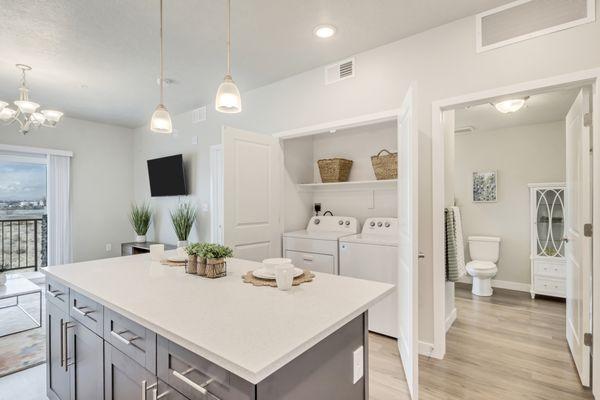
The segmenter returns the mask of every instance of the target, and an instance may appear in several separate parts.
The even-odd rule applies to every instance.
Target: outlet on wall
[[[363,377],[364,373],[364,348],[362,345],[353,352],[353,384],[355,384]]]
[[[112,250],[112,245],[111,243],[107,243],[105,246],[105,251],[107,252],[111,252]]]

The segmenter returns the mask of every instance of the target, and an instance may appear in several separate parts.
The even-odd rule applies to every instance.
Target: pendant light
[[[160,103],[156,108],[152,115],[150,127],[151,131],[159,133],[164,133],[168,134],[172,133],[172,123],[170,115],[167,109],[164,105],[164,76],[163,53],[163,0],[160,0]]]
[[[228,21],[227,44],[227,73],[224,78],[218,89],[215,102],[215,107],[217,111],[224,113],[238,113],[242,111],[241,96],[239,91],[231,76],[231,0],[228,0]]]

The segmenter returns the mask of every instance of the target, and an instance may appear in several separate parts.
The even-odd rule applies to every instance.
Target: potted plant
[[[226,262],[225,258],[230,257],[233,255],[232,249],[226,246],[215,244],[206,244],[202,250],[202,256],[206,258],[206,277],[211,278],[218,278],[226,275]]]
[[[132,203],[129,215],[129,219],[132,226],[137,236],[136,237],[135,242],[141,243],[146,242],[146,234],[149,228],[151,222],[152,216],[152,211],[148,203],[144,203],[139,205]]]
[[[178,206],[176,210],[170,212],[171,219],[177,238],[178,238],[177,247],[185,247],[187,244],[187,239],[190,233],[196,218],[197,210],[194,206],[189,203],[183,203]]]
[[[201,244],[199,243],[188,244],[185,248],[185,251],[188,256],[188,261],[186,265],[186,273],[195,274],[197,273],[197,259]]]

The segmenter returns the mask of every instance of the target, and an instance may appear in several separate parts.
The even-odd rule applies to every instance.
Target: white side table
[[[11,304],[6,306],[0,307],[0,310],[13,307],[18,307],[27,317],[33,321],[35,325],[32,327],[1,335],[0,338],[3,337],[27,331],[38,328],[42,326],[42,291],[39,286],[24,278],[17,278],[15,279],[8,279],[5,285],[0,286],[0,300],[15,298],[16,300],[15,304]],[[20,297],[26,295],[35,294],[36,292],[39,296],[39,315],[37,321],[20,303]]]

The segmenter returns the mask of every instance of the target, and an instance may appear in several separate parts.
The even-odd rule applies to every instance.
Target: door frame
[[[216,243],[223,244],[223,182],[223,145],[220,144],[210,146],[209,160],[210,170],[210,228],[211,242]],[[219,223],[221,227],[219,230]]]
[[[597,127],[593,132],[592,147],[600,150],[600,67],[516,84],[435,101],[432,104],[432,201],[433,263],[434,341],[431,356],[440,359],[444,358],[446,351],[445,302],[445,243],[444,236],[445,144],[443,120],[443,112],[449,110],[476,104],[500,97],[533,95],[560,89],[588,86],[592,88],[593,117],[592,128]],[[592,304],[593,311],[592,331],[600,334],[600,257],[592,257],[592,292],[599,295],[593,295]],[[592,194],[594,199],[600,199],[600,151],[593,152]],[[600,397],[600,346],[593,346],[593,360],[598,360],[592,379],[595,395]],[[600,229],[600,201],[593,201],[593,225]],[[600,235],[596,234],[592,239],[593,254],[600,255]]]

